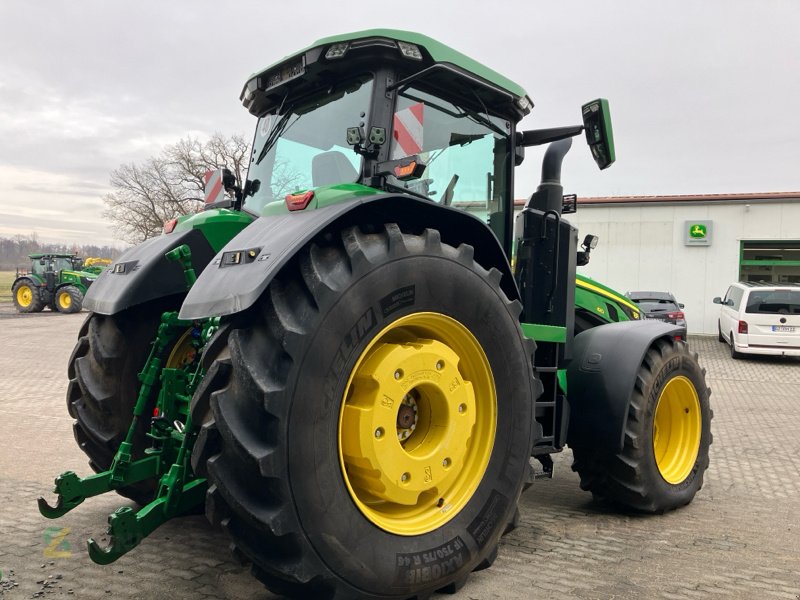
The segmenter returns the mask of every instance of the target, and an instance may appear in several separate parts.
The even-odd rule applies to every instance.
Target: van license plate
[[[794,333],[795,331],[795,327],[793,326],[777,326],[773,325],[772,327],[772,331],[774,332],[785,333]]]

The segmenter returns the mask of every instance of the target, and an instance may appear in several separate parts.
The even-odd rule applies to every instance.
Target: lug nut
[[[394,378],[397,380],[401,379],[403,376],[403,372],[401,369],[397,369],[394,374]]]
[[[374,434],[377,439],[382,438],[384,434],[384,429],[380,427],[376,429]]]
[[[440,360],[436,362],[436,370],[442,370],[444,367],[444,361]]]
[[[407,472],[406,472],[401,475],[401,480],[404,484],[405,483],[409,481],[411,477],[409,473]]]

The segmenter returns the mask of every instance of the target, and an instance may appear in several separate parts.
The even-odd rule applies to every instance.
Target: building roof
[[[729,194],[698,194],[676,195],[651,195],[592,197],[577,197],[577,203],[582,206],[605,205],[627,205],[670,204],[692,203],[701,204],[726,204],[758,202],[787,202],[800,201],[800,191],[790,192],[735,193]],[[520,208],[526,204],[527,198],[514,200],[515,207]]]
[[[578,204],[583,205],[618,204],[688,203],[701,203],[705,204],[726,203],[735,203],[765,201],[800,201],[800,192],[766,192],[762,193],[707,194],[673,195],[661,195],[647,196],[643,195],[633,196],[599,197],[578,197]]]

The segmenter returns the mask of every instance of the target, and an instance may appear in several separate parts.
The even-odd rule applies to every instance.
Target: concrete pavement
[[[800,360],[761,358],[733,361],[714,336],[689,340],[708,372],[714,412],[711,464],[702,490],[690,507],[655,517],[616,513],[593,502],[590,495],[578,489],[578,478],[570,469],[570,451],[557,456],[554,480],[537,482],[521,498],[521,526],[505,538],[493,568],[474,574],[454,599],[664,598],[668,600],[714,598],[800,598]],[[49,495],[55,475],[67,469],[88,475],[86,459],[73,440],[65,403],[67,361],[85,314],[67,315],[45,313],[20,316],[0,305],[0,595],[4,599],[54,597],[142,599],[238,598],[273,599],[227,551],[227,536],[211,527],[202,516],[174,520],[156,531],[135,550],[110,566],[94,565],[86,554],[86,537],[103,538],[108,513],[127,502],[114,494],[92,499],[60,519],[49,522],[38,513],[35,500],[39,494]]]

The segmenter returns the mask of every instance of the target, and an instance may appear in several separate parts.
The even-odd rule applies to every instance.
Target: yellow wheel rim
[[[338,437],[340,464],[351,497],[364,516],[383,530],[400,535],[418,535],[437,529],[457,515],[474,494],[485,473],[494,444],[497,410],[495,386],[489,362],[479,343],[465,326],[450,317],[437,313],[417,313],[401,318],[382,330],[359,357],[348,381],[340,414]]]
[[[656,462],[661,475],[669,484],[678,484],[684,481],[692,471],[698,456],[702,432],[702,423],[700,403],[696,389],[690,380],[684,376],[679,376],[670,380],[663,389],[656,405],[653,427],[653,445]]]
[[[177,341],[165,363],[165,368],[176,369],[183,368],[192,363],[196,355],[196,350],[192,344],[191,333],[191,329],[187,329]]]
[[[26,285],[21,285],[17,290],[16,297],[18,305],[22,307],[26,308],[31,305],[33,299],[33,295],[32,291],[30,287]]]
[[[58,294],[58,298],[59,306],[64,309],[68,309],[72,303],[72,299],[68,292],[63,291]]]

